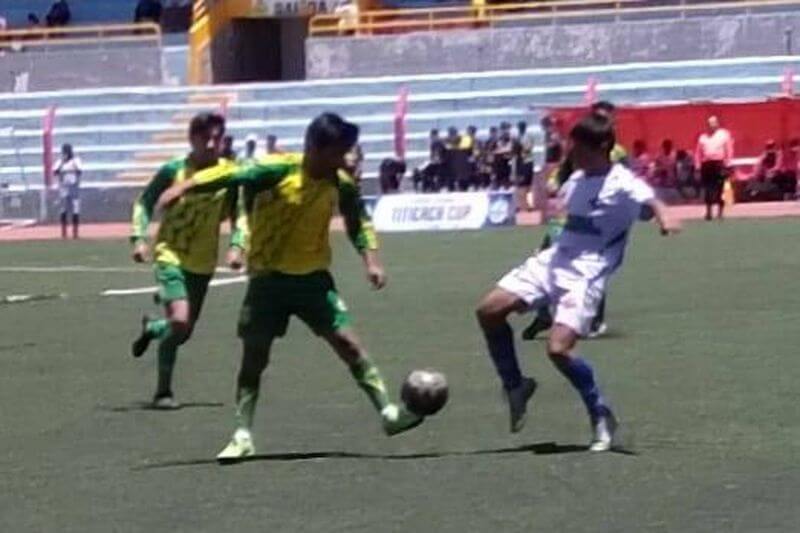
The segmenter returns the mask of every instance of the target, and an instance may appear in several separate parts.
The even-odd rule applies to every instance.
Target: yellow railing
[[[355,16],[346,14],[318,14],[311,18],[309,24],[309,36],[327,36],[364,35],[429,31],[453,28],[468,28],[491,27],[503,23],[522,21],[553,21],[592,17],[615,17],[631,15],[670,15],[680,17],[696,13],[721,11],[733,9],[744,9],[756,11],[765,7],[800,8],[800,0],[722,0],[714,3],[692,4],[684,0],[673,0],[668,4],[661,0],[655,6],[651,0],[551,0],[538,2],[483,5],[471,5],[437,8],[364,11]]]
[[[155,23],[138,23],[135,24],[94,25],[6,30],[0,31],[0,48],[19,49],[30,50],[31,48],[76,45],[100,45],[110,43],[125,43],[136,42],[161,44],[161,28]]]

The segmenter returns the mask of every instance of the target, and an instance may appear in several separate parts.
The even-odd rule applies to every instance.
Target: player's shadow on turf
[[[208,408],[223,408],[225,404],[221,402],[190,402],[182,403],[175,409],[160,409],[153,406],[152,402],[146,402],[142,401],[127,405],[119,406],[98,406],[98,409],[117,413],[121,413],[141,411],[177,411],[185,409]]]
[[[543,442],[515,447],[482,450],[438,452],[407,454],[376,454],[333,451],[311,452],[295,452],[260,454],[240,460],[228,462],[220,462],[214,459],[208,459],[177,461],[171,461],[149,464],[134,468],[134,470],[144,470],[173,467],[221,464],[226,465],[248,462],[273,461],[284,462],[306,461],[336,459],[362,459],[396,461],[491,455],[531,453],[535,455],[553,455],[584,452],[588,452],[588,445],[561,445],[554,442]],[[638,455],[634,451],[618,447],[614,447],[611,452],[627,455]]]

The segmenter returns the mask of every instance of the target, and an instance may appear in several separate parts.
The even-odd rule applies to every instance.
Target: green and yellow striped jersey
[[[220,228],[221,222],[230,217],[234,222],[230,245],[244,247],[246,238],[246,221],[243,208],[237,216],[236,210],[237,202],[235,190],[220,189],[186,196],[165,210],[160,223],[153,248],[155,262],[179,266],[188,271],[200,274],[212,274],[217,264]],[[193,177],[229,174],[237,168],[235,164],[222,158],[216,165],[199,171],[194,171],[186,158],[173,160],[162,166],[134,203],[132,219],[132,241],[146,240],[154,207],[160,195],[173,184]]]
[[[377,249],[378,243],[371,221],[365,210],[358,186],[352,177],[344,171],[323,180],[311,178],[304,173],[302,167],[303,155],[296,153],[269,155],[251,166],[231,174],[195,175],[196,191],[202,191],[221,186],[244,186],[250,235],[248,254],[248,271],[254,275],[276,272],[291,274],[304,274],[329,268],[332,256],[329,238],[330,223],[337,207],[343,218],[350,240],[359,252]]]

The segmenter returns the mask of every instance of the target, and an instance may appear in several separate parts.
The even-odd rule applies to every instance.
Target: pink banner
[[[396,157],[401,160],[405,159],[406,145],[406,126],[405,122],[408,111],[408,87],[402,86],[398,94],[398,98],[395,106],[394,121],[394,148]]]
[[[43,154],[44,183],[46,188],[50,187],[52,183],[53,171],[53,134],[56,111],[56,106],[50,105],[45,111],[42,128],[43,138],[42,136]]]

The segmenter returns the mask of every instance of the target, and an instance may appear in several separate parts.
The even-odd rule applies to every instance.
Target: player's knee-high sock
[[[156,396],[165,395],[171,392],[171,387],[173,371],[175,365],[179,343],[175,342],[173,338],[166,338],[161,341],[158,348],[158,376]]]
[[[236,429],[245,429],[249,431],[253,425],[254,415],[260,388],[258,384],[255,385],[251,384],[244,385],[240,379],[236,394],[236,410],[235,415]]]
[[[79,234],[79,218],[80,220],[79,214],[73,214],[72,219],[73,238],[78,240]]]
[[[61,229],[61,233],[62,239],[67,239],[67,213],[63,211],[60,215]]]
[[[504,323],[501,327],[489,331],[483,330],[491,358],[505,390],[511,390],[516,388],[522,383],[522,376],[515,351],[513,335],[513,331],[508,323]]]
[[[349,367],[352,375],[358,385],[367,395],[376,410],[380,412],[391,403],[389,399],[385,383],[377,366],[367,357],[363,356],[358,362]]]
[[[609,415],[610,411],[605,401],[595,380],[593,369],[587,361],[577,356],[550,355],[551,360],[558,369],[570,382],[579,393],[586,407],[588,413],[593,423],[600,417]]]
[[[145,329],[148,335],[155,339],[165,339],[171,331],[169,320],[161,318],[162,319],[153,319],[146,322]]]

